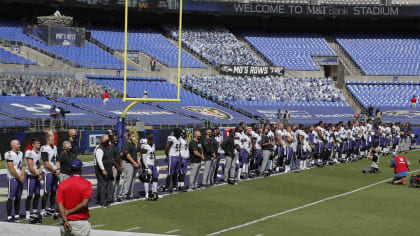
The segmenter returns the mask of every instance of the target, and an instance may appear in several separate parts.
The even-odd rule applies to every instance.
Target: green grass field
[[[221,233],[221,235],[286,235],[290,236],[307,235],[381,235],[418,235],[418,201],[420,194],[420,189],[392,185],[388,182],[376,184],[393,176],[393,169],[389,168],[390,156],[381,158],[381,174],[362,174],[361,170],[369,166],[369,161],[363,160],[358,162],[313,169],[296,174],[286,174],[242,182],[235,186],[225,185],[198,191],[171,195],[163,198],[156,202],[139,201],[112,206],[108,209],[100,208],[91,210],[91,225],[102,225],[94,229],[125,231],[137,227],[141,227],[131,232],[160,233],[172,232],[178,235],[205,235],[239,225],[302,206],[330,197],[374,184],[362,190],[270,218],[259,222]],[[412,164],[410,171],[419,169],[420,151],[405,154]],[[53,220],[46,220],[44,224],[53,224]]]
[[[93,161],[93,154],[88,154],[86,155],[79,155],[78,157],[82,162],[86,162]],[[0,169],[5,169],[6,167],[5,162],[2,160],[0,160]],[[164,155],[164,151],[156,151],[156,155],[158,156],[159,155]]]

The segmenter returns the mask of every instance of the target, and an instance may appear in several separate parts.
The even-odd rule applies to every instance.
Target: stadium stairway
[[[343,86],[345,87],[341,88],[342,93],[344,96],[349,105],[359,114],[363,112],[367,114],[368,111],[367,110],[353,94],[348,90],[347,86]]]
[[[103,44],[97,40],[92,37],[89,38],[91,39],[88,39],[89,42],[93,44],[117,58],[121,60],[122,61],[124,61],[124,55],[121,53],[112,49],[109,47]],[[127,58],[127,64],[135,68],[139,71],[146,71],[146,68],[143,66]]]
[[[364,75],[364,74],[361,69],[352,59],[338,43],[335,39],[335,38],[330,35],[326,33],[321,33],[321,34],[325,39],[330,47],[337,53],[339,60],[350,74],[351,75]]]
[[[188,54],[197,60],[205,65],[211,73],[218,73],[218,68],[207,60],[194,52],[189,48],[182,44],[182,49]],[[160,33],[173,44],[177,46],[178,48],[178,40],[172,37],[169,33],[162,29],[159,29],[158,32]]]
[[[253,54],[257,56],[257,58],[264,62],[266,66],[267,65],[272,66],[272,63],[263,55],[251,45],[248,41],[244,39],[242,35],[238,33],[236,33],[232,30],[229,29],[241,43],[245,45]]]
[[[19,45],[19,53],[14,52],[16,51],[11,50],[9,46],[17,46],[6,42],[1,44],[0,43],[0,48],[1,48],[14,54],[22,57],[26,59],[37,63],[38,65],[39,66],[33,65],[31,65],[32,69],[34,67],[51,67],[65,69],[70,67],[69,65],[51,56],[44,54],[25,45]]]

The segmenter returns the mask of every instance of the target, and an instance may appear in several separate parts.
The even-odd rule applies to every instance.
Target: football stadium
[[[420,109],[417,105],[420,94],[420,0],[31,0],[0,0],[0,235],[148,236],[169,235],[202,236],[225,235],[276,236],[326,235],[349,236],[420,235],[417,216],[420,191]]]

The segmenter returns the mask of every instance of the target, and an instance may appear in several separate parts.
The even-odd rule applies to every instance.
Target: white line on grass
[[[134,228],[130,228],[124,231],[133,231],[141,228],[143,227],[132,227]]]
[[[165,232],[167,234],[168,234],[180,231],[180,229],[176,229],[174,230],[173,230]]]
[[[94,225],[90,227],[93,228],[94,228],[106,226],[103,224],[99,224],[101,225]]]
[[[390,179],[383,180],[363,187],[344,193],[328,197],[305,205],[287,210],[268,216],[252,221],[239,225],[228,228],[215,232],[206,235],[209,236],[217,235],[219,234],[233,230],[242,228],[253,224],[267,220],[272,218],[290,213],[301,209],[320,204],[320,203],[331,200],[348,195],[353,193],[358,192],[363,190],[392,180],[392,178],[388,178]],[[410,174],[416,172],[420,171],[420,169],[419,169],[409,172]]]

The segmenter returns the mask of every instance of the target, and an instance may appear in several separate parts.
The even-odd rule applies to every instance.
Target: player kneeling
[[[379,170],[379,155],[380,151],[379,148],[377,148],[373,150],[374,151],[370,150],[367,156],[368,160],[372,161],[371,162],[370,168],[367,168],[361,171],[364,173],[381,173]]]
[[[410,178],[410,187],[420,187],[420,175],[411,175]]]
[[[144,153],[142,155],[142,160],[144,168],[142,173],[140,176],[140,180],[145,183],[144,184],[145,196],[146,200],[152,200],[156,201],[158,198],[158,192],[157,192],[159,172],[157,168],[158,164],[156,160],[155,154],[154,151],[154,141],[153,136],[147,139],[147,144],[143,145],[142,148]],[[152,192],[149,196],[149,185],[152,184]]]

